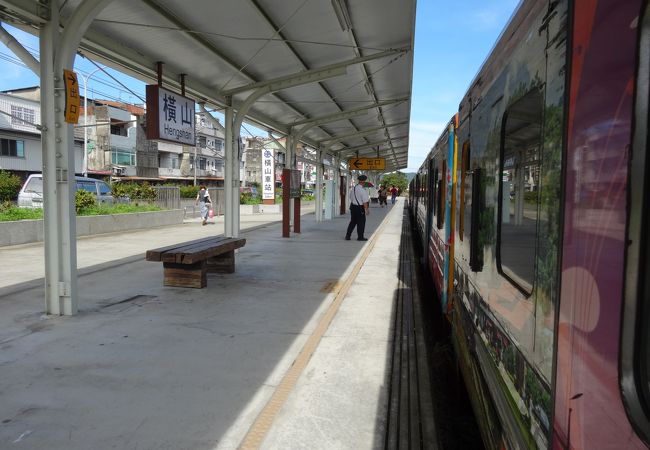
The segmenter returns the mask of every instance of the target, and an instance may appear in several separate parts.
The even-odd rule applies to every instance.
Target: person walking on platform
[[[195,205],[200,205],[200,212],[202,219],[202,225],[206,225],[207,223],[211,201],[209,193],[204,185],[200,185],[200,188],[195,201]]]
[[[358,241],[368,241],[364,236],[366,217],[369,213],[369,204],[370,200],[369,195],[362,185],[363,182],[367,180],[367,175],[358,175],[358,183],[351,189],[349,194],[351,219],[347,229],[345,239],[350,240],[355,227],[357,228]]]
[[[380,185],[378,192],[379,203],[381,207],[383,207],[388,204],[387,203],[387,190],[385,186],[384,185]]]
[[[398,193],[398,189],[394,186],[396,185],[391,185],[391,187],[389,191],[391,195],[391,203],[394,204],[395,204]]]

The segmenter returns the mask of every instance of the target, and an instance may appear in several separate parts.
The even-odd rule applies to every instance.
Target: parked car
[[[42,174],[31,174],[20,191],[18,197],[18,206],[26,208],[43,208],[43,181]],[[95,195],[98,203],[114,204],[115,200],[111,192],[111,187],[103,181],[91,178],[76,176],[76,189],[83,189]]]

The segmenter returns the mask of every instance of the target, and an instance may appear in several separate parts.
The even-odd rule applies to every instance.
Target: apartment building
[[[43,167],[40,131],[37,127],[40,122],[40,104],[38,100],[38,86],[29,88],[0,92],[0,170],[7,170],[25,179],[29,174],[41,172]],[[83,152],[82,147],[83,140],[75,132],[74,147],[75,171],[80,173],[82,169]]]
[[[126,181],[177,182],[186,184],[205,183],[214,186],[222,185],[224,176],[224,144],[225,128],[217,121],[207,120],[203,113],[196,113],[196,146],[177,145],[169,143],[146,140],[145,107],[112,100],[89,100],[87,111],[82,107],[78,125],[74,131],[75,153],[75,170],[79,175],[85,171],[92,177],[109,177]],[[40,121],[39,86],[0,93],[0,132],[0,169],[9,170],[25,178],[28,174],[42,171],[40,133],[36,126]],[[84,141],[87,157],[84,166]]]

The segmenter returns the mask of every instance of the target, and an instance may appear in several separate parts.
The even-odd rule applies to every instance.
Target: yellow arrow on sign
[[[348,164],[349,168],[355,170],[385,170],[385,158],[353,158],[348,160]]]

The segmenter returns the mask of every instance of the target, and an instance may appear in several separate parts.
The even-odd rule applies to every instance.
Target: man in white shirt
[[[358,183],[351,189],[349,194],[351,219],[346,232],[345,240],[351,240],[351,235],[355,227],[357,228],[358,241],[368,241],[364,236],[366,217],[369,213],[369,196],[366,190],[363,188],[362,183],[367,180],[367,175],[358,175]]]

